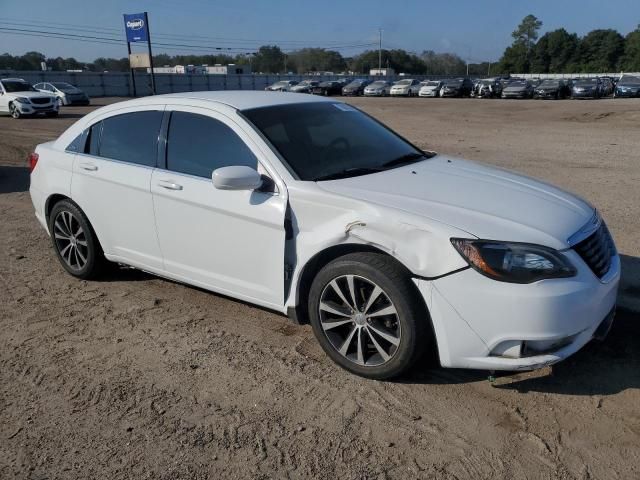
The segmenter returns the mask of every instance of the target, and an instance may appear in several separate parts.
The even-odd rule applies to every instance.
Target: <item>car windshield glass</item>
[[[58,89],[63,90],[73,89],[76,88],[72,85],[68,83],[64,82],[55,82],[51,84]]]
[[[424,84],[427,86],[436,86],[440,85],[440,82],[436,81],[429,81]]]
[[[411,84],[412,80],[401,80],[396,83],[396,85],[400,85],[400,86],[404,85],[408,85]]]
[[[576,85],[590,85],[597,84],[598,80],[596,79],[582,79],[584,80],[580,80],[576,81]]]
[[[526,84],[526,82],[522,81],[513,81],[509,83],[508,86],[512,87],[516,87],[525,86]]]
[[[451,86],[458,86],[462,84],[463,80],[461,79],[457,79],[455,80],[450,80],[446,82],[446,85]]]
[[[353,81],[346,86],[355,87],[360,86],[363,82],[362,80],[355,80]]]
[[[31,85],[25,82],[21,81],[6,81],[5,79],[2,83],[6,92],[10,93],[19,92],[23,92],[36,91]]]
[[[559,81],[555,80],[544,80],[540,85],[540,86],[551,87],[555,87],[559,85]]]
[[[288,85],[288,81],[281,81],[277,82],[273,85],[274,87],[277,86],[284,86]]]
[[[384,81],[377,81],[373,83],[370,85],[373,87],[382,87],[386,86],[386,82]]]
[[[636,77],[624,77],[617,83],[620,85],[636,85],[640,84],[640,78]]]
[[[425,159],[427,155],[372,118],[353,107],[342,103],[313,102],[298,104],[282,105],[246,110],[242,112],[246,117],[271,143],[281,155],[291,169],[301,180],[312,181],[350,177],[384,170]]]

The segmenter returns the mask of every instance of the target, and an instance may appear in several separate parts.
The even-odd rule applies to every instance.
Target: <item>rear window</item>
[[[84,152],[102,157],[131,163],[144,166],[152,167],[156,166],[158,137],[162,120],[163,113],[159,111],[144,111],[124,114],[110,117],[92,126],[89,131],[89,138]]]

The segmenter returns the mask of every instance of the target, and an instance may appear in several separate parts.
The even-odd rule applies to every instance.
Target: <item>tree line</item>
[[[498,66],[499,71],[507,73],[589,73],[625,71],[632,72],[640,72],[640,26],[625,36],[612,29],[596,29],[581,37],[562,28],[547,32],[543,36],[538,36],[543,23],[533,15],[527,15],[512,34],[513,42],[504,52]]]
[[[543,23],[533,15],[527,15],[512,34],[513,43],[507,47],[497,64],[486,62],[468,64],[458,55],[451,53],[437,53],[431,50],[426,50],[419,54],[401,49],[383,49],[381,53],[383,67],[392,68],[398,73],[426,75],[468,75],[479,76],[513,73],[569,73],[594,72],[640,71],[640,27],[624,36],[612,29],[596,29],[581,37],[564,29],[559,29],[538,35]],[[181,65],[250,64],[254,73],[298,73],[328,72],[341,73],[346,72],[367,74],[379,65],[379,50],[368,50],[351,57],[344,57],[340,52],[321,48],[304,48],[287,53],[276,45],[264,45],[251,55],[175,55],[160,54],[154,56],[154,66]],[[40,70],[42,61],[46,63],[48,69],[59,71],[80,70],[99,72],[109,71],[113,72],[128,71],[128,58],[98,58],[91,62],[81,62],[73,58],[48,58],[40,52],[29,52],[20,56],[14,56],[7,53],[0,55],[0,70]]]

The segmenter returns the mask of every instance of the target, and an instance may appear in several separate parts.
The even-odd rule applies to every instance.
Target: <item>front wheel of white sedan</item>
[[[415,363],[432,345],[428,315],[407,272],[391,258],[378,253],[355,253],[338,258],[327,265],[318,273],[311,287],[309,298],[309,314],[314,333],[320,344],[331,359],[347,370],[364,377],[375,379],[387,379],[398,376],[410,369]]]

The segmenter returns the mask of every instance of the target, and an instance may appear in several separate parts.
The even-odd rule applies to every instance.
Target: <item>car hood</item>
[[[319,186],[327,191],[402,211],[457,228],[479,238],[540,244],[559,249],[568,248],[568,238],[593,218],[594,208],[582,199],[549,184],[524,176],[465,160],[438,155],[428,160],[379,173],[331,181],[318,182]]]
[[[36,98],[50,98],[54,95],[51,94],[38,91],[33,92],[31,91],[26,91],[22,92],[11,92],[6,94],[9,95],[15,98],[15,97]]]

